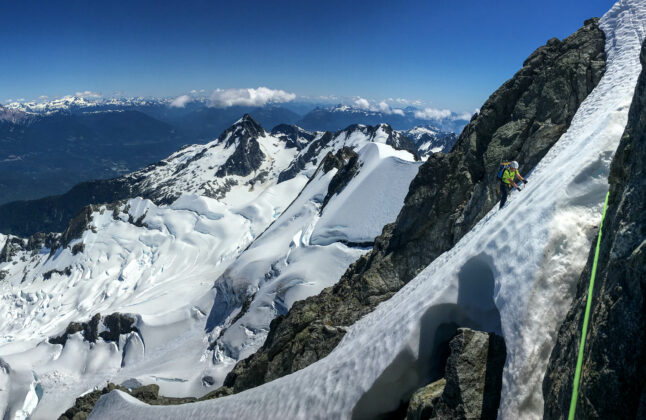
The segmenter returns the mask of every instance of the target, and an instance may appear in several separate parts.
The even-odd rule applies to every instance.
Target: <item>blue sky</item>
[[[0,70],[0,102],[18,98],[33,99],[43,95],[54,97],[81,91],[99,92],[107,96],[119,92],[128,95],[176,96],[196,90],[267,87],[305,96],[362,97],[377,101],[387,98],[420,99],[427,106],[464,111],[474,110],[503,82],[522,66],[523,60],[536,48],[552,37],[563,38],[578,29],[586,18],[602,15],[615,2],[609,0],[485,1],[349,1],[192,1],[174,2],[116,1],[43,1],[4,2],[0,15],[0,37],[3,46]]]

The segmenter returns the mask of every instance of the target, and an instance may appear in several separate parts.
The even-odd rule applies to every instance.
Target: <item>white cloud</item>
[[[357,98],[354,102],[355,106],[361,109],[370,110],[370,105],[369,101],[363,98]]]
[[[447,109],[424,108],[423,110],[419,110],[414,112],[415,117],[421,119],[427,119],[427,120],[447,118],[451,116],[451,111]]]
[[[470,120],[473,114],[471,113],[465,112],[463,113],[455,116],[456,121],[457,120]]]
[[[418,106],[423,104],[423,101],[418,99],[413,100],[402,98],[398,98],[394,99],[394,101],[391,97],[389,100],[391,102],[396,102],[403,105],[413,105]]]
[[[379,112],[387,115],[394,114],[402,116],[405,114],[403,110],[396,108],[392,108],[387,102],[383,100],[375,104],[370,103],[366,98],[357,97],[354,101],[354,105],[358,108],[375,112]]]
[[[378,103],[377,108],[378,108],[380,112],[386,113],[390,113],[391,111],[390,106],[384,101],[382,101]]]
[[[416,118],[430,120],[446,119],[455,120],[470,120],[475,112],[479,112],[479,109],[476,109],[473,113],[465,112],[459,114],[455,114],[447,109],[443,109],[425,108],[422,110],[415,111],[414,115]]]
[[[213,106],[223,108],[234,106],[262,106],[268,103],[277,103],[290,102],[296,98],[295,94],[286,92],[282,90],[275,90],[264,87],[260,87],[256,89],[251,88],[245,89],[217,89],[212,93],[210,98]]]
[[[315,99],[326,101],[339,101],[340,99],[341,98],[335,95],[322,95],[320,96],[319,96]],[[309,97],[304,96],[303,98],[306,99],[312,99]]]
[[[191,101],[192,99],[190,96],[186,95],[181,95],[173,100],[170,104],[170,107],[183,108],[185,107],[187,103]]]
[[[99,93],[86,90],[87,91],[77,92],[73,95],[78,98],[99,98],[103,96]]]

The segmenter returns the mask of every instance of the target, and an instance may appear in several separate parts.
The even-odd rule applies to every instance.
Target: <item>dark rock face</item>
[[[340,340],[342,334],[322,335],[320,325],[337,327],[351,325],[383,301],[388,299],[438,256],[450,248],[480,220],[498,201],[496,170],[501,160],[515,159],[521,163],[521,173],[525,173],[535,165],[566,130],[579,105],[598,83],[605,70],[605,37],[594,18],[574,34],[563,41],[551,40],[532,54],[517,73],[491,96],[465,128],[451,153],[431,155],[412,182],[403,207],[395,223],[385,226],[370,253],[358,259],[335,285],[308,299],[295,303],[287,316],[275,319],[263,347],[255,354],[237,364],[224,383],[237,392],[293,372],[328,354]]]
[[[278,181],[279,183],[293,178],[306,167],[308,163],[316,163],[317,157],[320,151],[329,144],[333,138],[333,134],[329,132],[325,132],[320,138],[311,142],[305,153],[301,154],[292,162],[288,168],[279,174]]]
[[[9,236],[0,250],[0,263],[4,262],[8,262],[20,251],[31,251],[32,255],[38,253],[43,247],[51,249],[54,249],[60,245],[60,235],[51,233],[50,234],[38,233],[26,239],[20,238],[13,236]]]
[[[139,331],[135,325],[135,320],[128,316],[118,313],[113,313],[103,318],[102,322],[107,329],[98,334],[104,341],[112,341],[118,343],[120,335]]]
[[[417,151],[417,147],[413,140],[394,130],[388,124],[380,124],[373,126],[366,126],[354,124],[347,127],[334,133],[327,132],[317,139],[310,142],[306,151],[295,159],[290,166],[279,175],[278,181],[279,183],[293,178],[310,163],[318,164],[317,157],[322,149],[329,145],[332,140],[341,136],[350,137],[354,132],[359,131],[372,141],[375,137],[379,129],[383,130],[388,136],[385,143],[398,150],[406,150],[413,154],[416,160],[419,160],[419,155]]]
[[[98,328],[101,318],[101,314],[96,314],[87,322],[80,323],[76,322],[71,322],[61,336],[55,337],[51,337],[48,343],[65,345],[69,335],[81,332],[85,340],[89,342],[95,343],[98,337]]]
[[[301,150],[310,142],[315,138],[315,133],[303,129],[295,125],[281,124],[271,129],[271,135],[282,139],[285,143],[287,148],[296,148],[297,150]]]
[[[51,279],[52,275],[55,274],[69,276],[71,275],[71,267],[67,266],[69,267],[66,267],[62,270],[58,270],[54,269],[44,273],[43,276],[44,279],[47,280]]]
[[[223,177],[229,175],[247,176],[258,169],[266,156],[261,150],[257,138],[266,134],[264,129],[247,114],[245,114],[240,123],[236,124],[224,132],[220,137],[221,141],[227,140],[226,146],[227,148],[232,146],[236,147],[235,151],[219,169],[216,173],[216,177]]]
[[[5,243],[0,251],[0,263],[12,261],[10,260],[15,256],[17,251],[23,249],[24,241],[20,238],[12,237],[8,237],[5,242]]]
[[[437,417],[437,413],[435,407],[441,403],[442,394],[446,385],[446,380],[443,378],[416,391],[411,398],[407,411],[406,420],[428,420],[434,416]]]
[[[321,208],[321,213],[329,201],[335,194],[339,194],[348,184],[357,173],[360,167],[357,153],[348,147],[344,147],[336,153],[332,159],[324,160],[323,168],[326,173],[334,167],[335,167],[339,170],[330,181],[328,187],[328,191],[323,201]]]
[[[502,386],[502,376],[506,355],[506,347],[503,338],[493,333],[485,333],[460,327],[456,336],[449,342],[450,354],[447,361],[445,379],[433,383],[417,391],[413,396],[409,405],[407,419],[491,419],[496,420]]]
[[[82,234],[88,229],[92,220],[92,215],[94,211],[98,210],[97,206],[90,205],[83,208],[70,222],[68,226],[61,236],[61,244],[66,248],[73,240],[81,238]]]
[[[260,146],[255,138],[245,138],[241,139],[234,152],[218,170],[215,175],[218,177],[223,177],[229,175],[247,176],[258,169],[265,157],[264,153],[260,150]]]
[[[100,314],[96,313],[88,322],[79,323],[75,322],[70,323],[63,334],[57,337],[50,337],[48,341],[52,344],[58,344],[65,345],[70,335],[81,332],[85,340],[94,344],[99,337],[106,341],[111,341],[116,342],[119,346],[119,336],[123,334],[127,334],[131,332],[140,332],[135,325],[135,319],[119,313],[114,313],[102,318]],[[99,324],[101,323],[105,326],[105,330],[99,333]]]
[[[610,191],[608,206],[604,222],[583,363],[576,412],[577,418],[605,418],[646,419],[646,185],[644,181],[646,177],[646,71],[643,70],[637,83],[625,131],[612,163],[609,177]],[[567,418],[592,266],[597,241],[592,245],[587,263],[577,284],[576,297],[559,331],[543,384],[545,420]],[[641,52],[642,67],[646,66],[646,43]]]

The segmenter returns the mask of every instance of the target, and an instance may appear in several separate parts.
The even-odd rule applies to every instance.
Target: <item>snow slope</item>
[[[51,256],[48,248],[36,253],[21,251],[14,259],[15,264],[0,264],[7,277],[0,285],[0,309],[3,315],[0,321],[0,355],[11,367],[15,377],[35,373],[43,393],[35,418],[46,418],[49,412],[61,412],[70,406],[79,394],[116,376],[139,377],[148,382],[163,381],[165,392],[183,395],[202,392],[201,372],[206,366],[199,364],[205,344],[204,324],[213,296],[212,283],[247,245],[282,211],[304,182],[299,178],[269,189],[252,204],[239,208],[229,208],[214,199],[185,194],[168,207],[158,207],[148,200],[132,199],[121,205],[117,216],[104,207],[94,213],[90,227],[67,248],[59,249]],[[68,341],[65,347],[45,343],[48,337],[59,335],[71,321],[86,320],[95,313],[109,314],[115,312],[134,314],[141,335],[139,342],[117,348],[114,343],[87,344],[80,336]],[[11,380],[10,388],[15,395],[29,395],[30,380]],[[70,249],[82,242],[85,250],[74,255]]]
[[[392,298],[355,324],[329,356],[298,372],[236,395],[211,401],[172,407],[148,406],[120,392],[114,392],[102,397],[91,416],[95,419],[126,417],[146,419],[179,418],[350,418],[369,418],[376,413],[396,409],[400,398],[414,389],[434,347],[434,334],[442,322],[456,322],[462,325],[502,331],[508,345],[499,418],[508,419],[537,419],[542,417],[541,383],[557,329],[570,304],[572,287],[585,263],[589,247],[600,219],[602,203],[607,189],[607,176],[610,162],[626,123],[629,106],[640,69],[639,52],[646,30],[646,3],[632,0],[617,3],[600,21],[606,35],[607,69],[601,81],[579,108],[568,130],[533,171],[525,192],[512,194],[507,206],[501,211],[494,209],[451,250],[443,254]],[[553,182],[556,175],[565,180],[566,184]],[[490,293],[493,303],[481,298]]]
[[[367,143],[359,151],[360,170],[341,193],[334,195],[321,212],[321,206],[328,189],[328,184],[338,170],[334,169],[326,173],[320,168],[287,211],[230,266],[216,284],[217,294],[209,326],[214,328],[213,337],[218,342],[213,356],[215,363],[230,364],[255,352],[265,340],[272,319],[287,312],[294,302],[319,293],[323,288],[333,285],[353,262],[371,248],[364,246],[348,246],[349,242],[364,243],[373,241],[385,224],[394,221],[403,203],[410,183],[422,162],[415,162],[410,153],[393,149],[385,144]],[[241,304],[248,300],[249,308],[241,313]]]
[[[295,140],[276,133],[272,135],[242,118],[218,140],[205,145],[189,146],[157,164],[129,176],[138,191],[147,190],[158,198],[180,196],[166,206],[138,198],[95,208],[81,236],[62,249],[20,250],[0,268],[5,278],[0,284],[0,361],[8,367],[0,369],[0,387],[9,391],[0,397],[0,411],[11,417],[48,418],[69,408],[78,396],[109,381],[120,383],[133,378],[145,384],[157,383],[165,396],[200,396],[220,385],[237,360],[256,350],[264,340],[272,318],[287,311],[295,301],[317,293],[337,281],[349,265],[368,249],[342,243],[346,240],[372,241],[385,223],[393,222],[400,209],[410,182],[419,167],[412,154],[392,148],[384,126],[371,131],[362,126],[337,133],[314,151],[308,148],[321,134],[313,134],[310,143],[299,135]],[[71,336],[64,345],[47,343],[48,337],[59,336],[70,322],[86,321],[96,313],[107,315],[115,312],[131,315],[139,332],[121,336],[119,343],[97,340],[96,344],[85,341],[80,333]],[[338,171],[315,170],[324,157],[346,146],[357,150],[360,167],[354,178],[321,209],[330,181]],[[257,141],[264,157],[254,174],[214,176],[243,142]],[[308,163],[293,177],[278,184],[278,175],[300,156],[308,153]],[[208,186],[227,177],[236,181],[220,194],[212,194]],[[320,220],[328,227],[317,238],[325,238],[323,245],[310,240]],[[362,214],[371,223],[357,226],[344,213]],[[250,183],[258,173],[265,171],[264,179]],[[249,307],[241,312],[242,303],[251,298]],[[2,246],[8,237],[0,235]],[[383,200],[390,206],[375,205]],[[329,226],[334,226],[335,233],[330,235]]]

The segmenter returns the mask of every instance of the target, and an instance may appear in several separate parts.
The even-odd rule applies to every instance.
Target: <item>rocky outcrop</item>
[[[34,254],[38,253],[44,247],[50,249],[54,249],[59,246],[60,240],[60,235],[51,233],[50,234],[38,233],[26,239],[13,236],[8,236],[3,246],[0,250],[0,263],[11,261],[18,252],[30,252]]]
[[[0,250],[0,263],[9,262],[15,256],[17,251],[23,249],[24,241],[20,238],[9,236],[6,240],[3,246]]]
[[[52,344],[58,344],[65,345],[70,335],[80,332],[87,342],[95,343],[99,337],[106,341],[116,342],[119,347],[119,339],[120,335],[132,332],[140,332],[135,325],[135,319],[119,313],[114,313],[104,317],[97,313],[87,322],[71,322],[62,335],[55,337],[50,337],[48,341]],[[104,328],[100,328],[101,323]]]
[[[90,228],[90,224],[92,221],[93,213],[98,210],[98,207],[93,205],[88,205],[81,210],[71,221],[61,236],[61,245],[66,248],[73,240],[81,238],[83,233]]]
[[[323,169],[325,173],[329,172],[333,167],[339,170],[330,181],[328,185],[328,191],[322,203],[321,213],[329,201],[335,194],[339,194],[343,190],[359,171],[360,166],[357,153],[348,147],[344,147],[334,155],[328,154],[323,162]]]
[[[643,69],[637,84],[626,129],[612,163],[609,177],[610,192],[607,210],[603,225],[595,283],[591,305],[590,321],[586,340],[576,414],[577,418],[605,418],[638,419],[646,418],[646,182],[646,73]],[[543,384],[544,419],[567,419],[591,272],[596,244],[596,240],[592,245],[587,263],[577,283],[576,297],[559,331]],[[641,58],[642,66],[646,66],[646,42],[642,48]]]
[[[265,158],[264,154],[261,150],[257,138],[266,134],[263,128],[246,113],[240,123],[236,124],[232,127],[235,131],[226,130],[219,139],[226,141],[226,147],[235,147],[235,151],[219,169],[216,173],[216,177],[224,177],[228,175],[247,176],[258,169]]]
[[[383,131],[387,136],[385,143],[391,146],[397,150],[407,150],[419,161],[419,156],[415,142],[401,133],[394,130],[387,124],[380,124],[372,126],[353,124],[342,130],[336,131],[335,133],[327,132],[317,139],[311,141],[304,153],[299,155],[290,165],[287,169],[280,173],[278,180],[279,183],[293,178],[304,169],[309,164],[318,165],[317,159],[321,151],[325,148],[334,140],[340,138],[349,138],[354,132],[359,131],[371,141],[374,141],[378,131]],[[277,126],[274,130],[278,130]]]
[[[59,420],[82,420],[87,418],[101,396],[116,390],[126,393],[150,405],[175,405],[200,401],[228,395],[219,391],[210,393],[200,398],[190,397],[179,398],[159,396],[159,385],[153,384],[131,388],[126,383],[119,385],[109,383],[107,386],[100,390],[90,392],[76,399],[74,406],[65,411],[59,418]]]
[[[310,163],[317,164],[317,158],[321,150],[327,146],[334,138],[332,133],[326,132],[319,138],[311,142],[305,153],[299,154],[295,160],[291,163],[289,167],[280,173],[278,179],[278,183],[294,178],[299,173]]]
[[[43,279],[46,280],[52,279],[51,278],[53,274],[64,275],[69,277],[72,273],[71,268],[69,265],[68,267],[66,267],[62,270],[55,269],[48,271],[43,274]]]
[[[287,148],[296,148],[297,150],[301,150],[315,138],[315,133],[303,129],[295,125],[281,124],[271,129],[271,135],[276,137],[284,141]]]
[[[449,344],[450,352],[447,362],[444,378],[418,390],[410,400],[407,416],[407,420],[436,419],[496,419],[502,385],[502,376],[506,355],[505,339],[495,334],[475,331],[461,327]]]
[[[442,378],[416,391],[411,398],[407,411],[406,420],[427,420],[437,415],[435,408],[440,402],[446,385],[446,380]]]
[[[420,157],[417,144],[411,139],[400,132],[393,130],[391,126],[387,124],[381,124],[375,127],[367,127],[371,130],[371,134],[373,138],[379,128],[382,130],[388,135],[386,142],[389,145],[398,150],[405,150],[410,152],[414,156],[416,161],[420,161]]]
[[[100,397],[112,391],[117,390],[128,394],[136,398],[145,403],[152,405],[173,405],[197,402],[229,395],[231,394],[225,390],[216,390],[200,398],[192,397],[166,397],[159,395],[159,386],[155,384],[133,387],[129,386],[137,380],[129,380],[120,385],[110,383],[102,389],[93,391],[77,398],[74,405],[63,413],[58,420],[84,420],[89,416]]]
[[[238,392],[293,372],[327,355],[341,339],[342,333],[322,335],[322,326],[336,328],[351,325],[381,302],[389,298],[438,256],[450,248],[480,220],[498,201],[497,193],[496,170],[501,160],[515,159],[521,163],[521,173],[525,173],[537,164],[568,127],[578,107],[599,81],[605,70],[605,35],[599,28],[597,19],[585,21],[585,26],[563,41],[553,39],[532,54],[517,73],[490,97],[465,128],[453,150],[448,154],[434,154],[422,166],[411,184],[403,207],[395,223],[385,226],[372,251],[355,262],[335,285],[308,299],[295,303],[289,313],[274,320],[264,345],[256,354],[239,362],[224,382]]]

